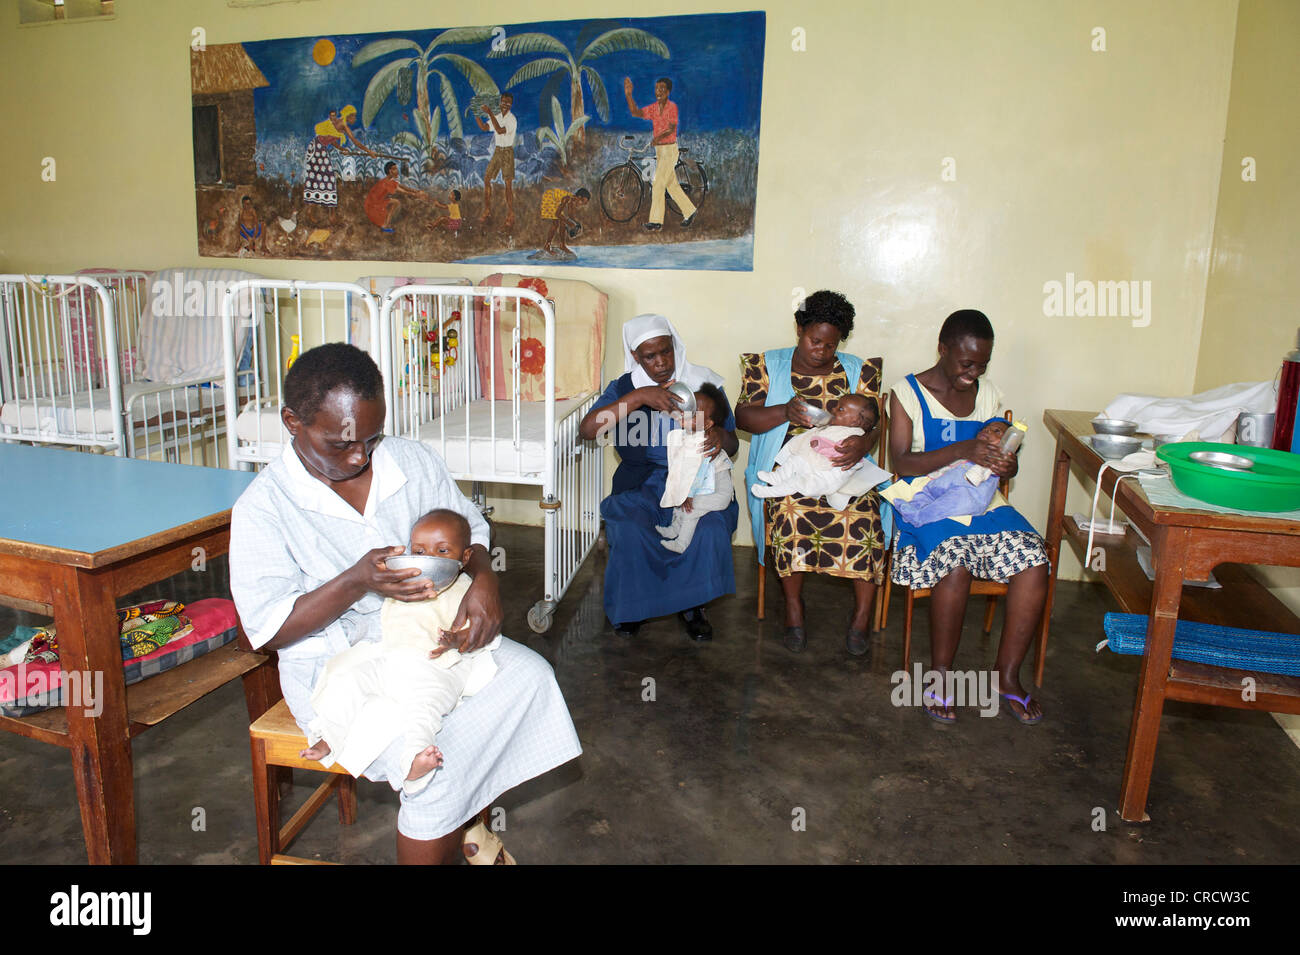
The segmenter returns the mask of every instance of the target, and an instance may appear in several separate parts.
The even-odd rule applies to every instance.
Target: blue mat
[[[1178,659],[1224,667],[1295,676],[1300,676],[1300,635],[1241,629],[1179,620],[1176,626],[1172,656]],[[1104,627],[1110,649],[1117,653],[1141,655],[1144,651],[1148,619],[1146,615],[1107,613],[1104,617]]]

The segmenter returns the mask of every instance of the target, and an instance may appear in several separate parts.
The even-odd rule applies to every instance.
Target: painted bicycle
[[[605,215],[612,221],[625,222],[636,216],[651,192],[656,162],[652,147],[648,141],[644,147],[636,148],[637,136],[626,135],[621,138],[620,147],[628,152],[627,160],[608,169],[602,177],[599,189],[600,205]],[[697,160],[683,158],[689,149],[681,146],[675,169],[678,182],[683,191],[698,210],[703,204],[708,191],[708,181],[704,165]],[[667,208],[680,217],[681,213],[671,196],[665,196]]]

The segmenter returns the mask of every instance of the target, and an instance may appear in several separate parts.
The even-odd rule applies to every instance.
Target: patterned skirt
[[[825,503],[825,499],[793,496],[765,500],[765,529],[768,560],[780,577],[809,572],[882,583],[886,552],[878,496],[874,491],[853,500],[843,509],[837,510]]]
[[[306,153],[306,166],[304,180],[304,201],[335,208],[338,203],[337,178],[327,147],[322,146],[314,138],[308,145]]]
[[[964,566],[974,577],[1004,583],[1024,570],[1049,562],[1043,539],[1037,534],[1016,530],[1010,530],[997,533],[949,537],[933,549],[923,563],[916,560],[916,547],[911,545],[902,548],[895,553],[891,573],[892,582],[913,589],[932,588],[955,568]]]

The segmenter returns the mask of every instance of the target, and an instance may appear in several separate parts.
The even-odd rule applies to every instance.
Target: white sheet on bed
[[[249,404],[239,415],[236,422],[236,434],[241,442],[257,445],[277,453],[282,445],[290,441],[290,437],[282,422],[278,403],[256,409]],[[259,421],[261,430],[259,435]]]
[[[6,401],[0,409],[0,424],[10,428],[38,429],[41,434],[51,436],[92,436],[99,439],[112,438],[113,420],[109,389],[96,389],[90,392],[82,391],[73,396],[66,395],[55,398],[17,399]],[[149,395],[143,402],[143,408],[134,409],[136,419],[151,419],[157,416],[159,408],[165,417],[171,414],[174,406],[177,414],[183,414],[187,406],[192,411],[210,411],[222,402],[220,390],[179,387]],[[123,412],[131,410],[131,399],[145,391],[155,389],[158,383],[148,381],[123,383]]]
[[[445,445],[442,439],[444,426],[437,417],[421,427],[417,437],[444,457],[452,474],[466,474],[485,481],[493,477],[541,473],[549,454],[545,444],[545,402],[521,402],[519,455],[515,449],[512,405],[510,401],[477,400],[469,404],[469,424],[467,433],[465,407],[454,410],[445,415]],[[555,419],[558,424],[585,400],[583,396],[555,402]],[[491,414],[494,406],[496,415],[496,441],[494,446],[491,435]]]

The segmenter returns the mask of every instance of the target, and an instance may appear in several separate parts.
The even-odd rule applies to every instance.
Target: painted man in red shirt
[[[671,196],[682,214],[682,227],[691,227],[697,211],[682,189],[677,179],[675,169],[678,159],[677,133],[678,127],[678,110],[676,104],[667,99],[673,85],[668,78],[660,78],[655,85],[655,102],[643,108],[637,106],[633,98],[631,78],[624,78],[624,89],[629,109],[633,116],[652,122],[653,135],[651,141],[656,151],[656,168],[652,188],[652,201],[649,220],[643,227],[648,231],[659,231],[662,227],[665,210],[665,193]]]

